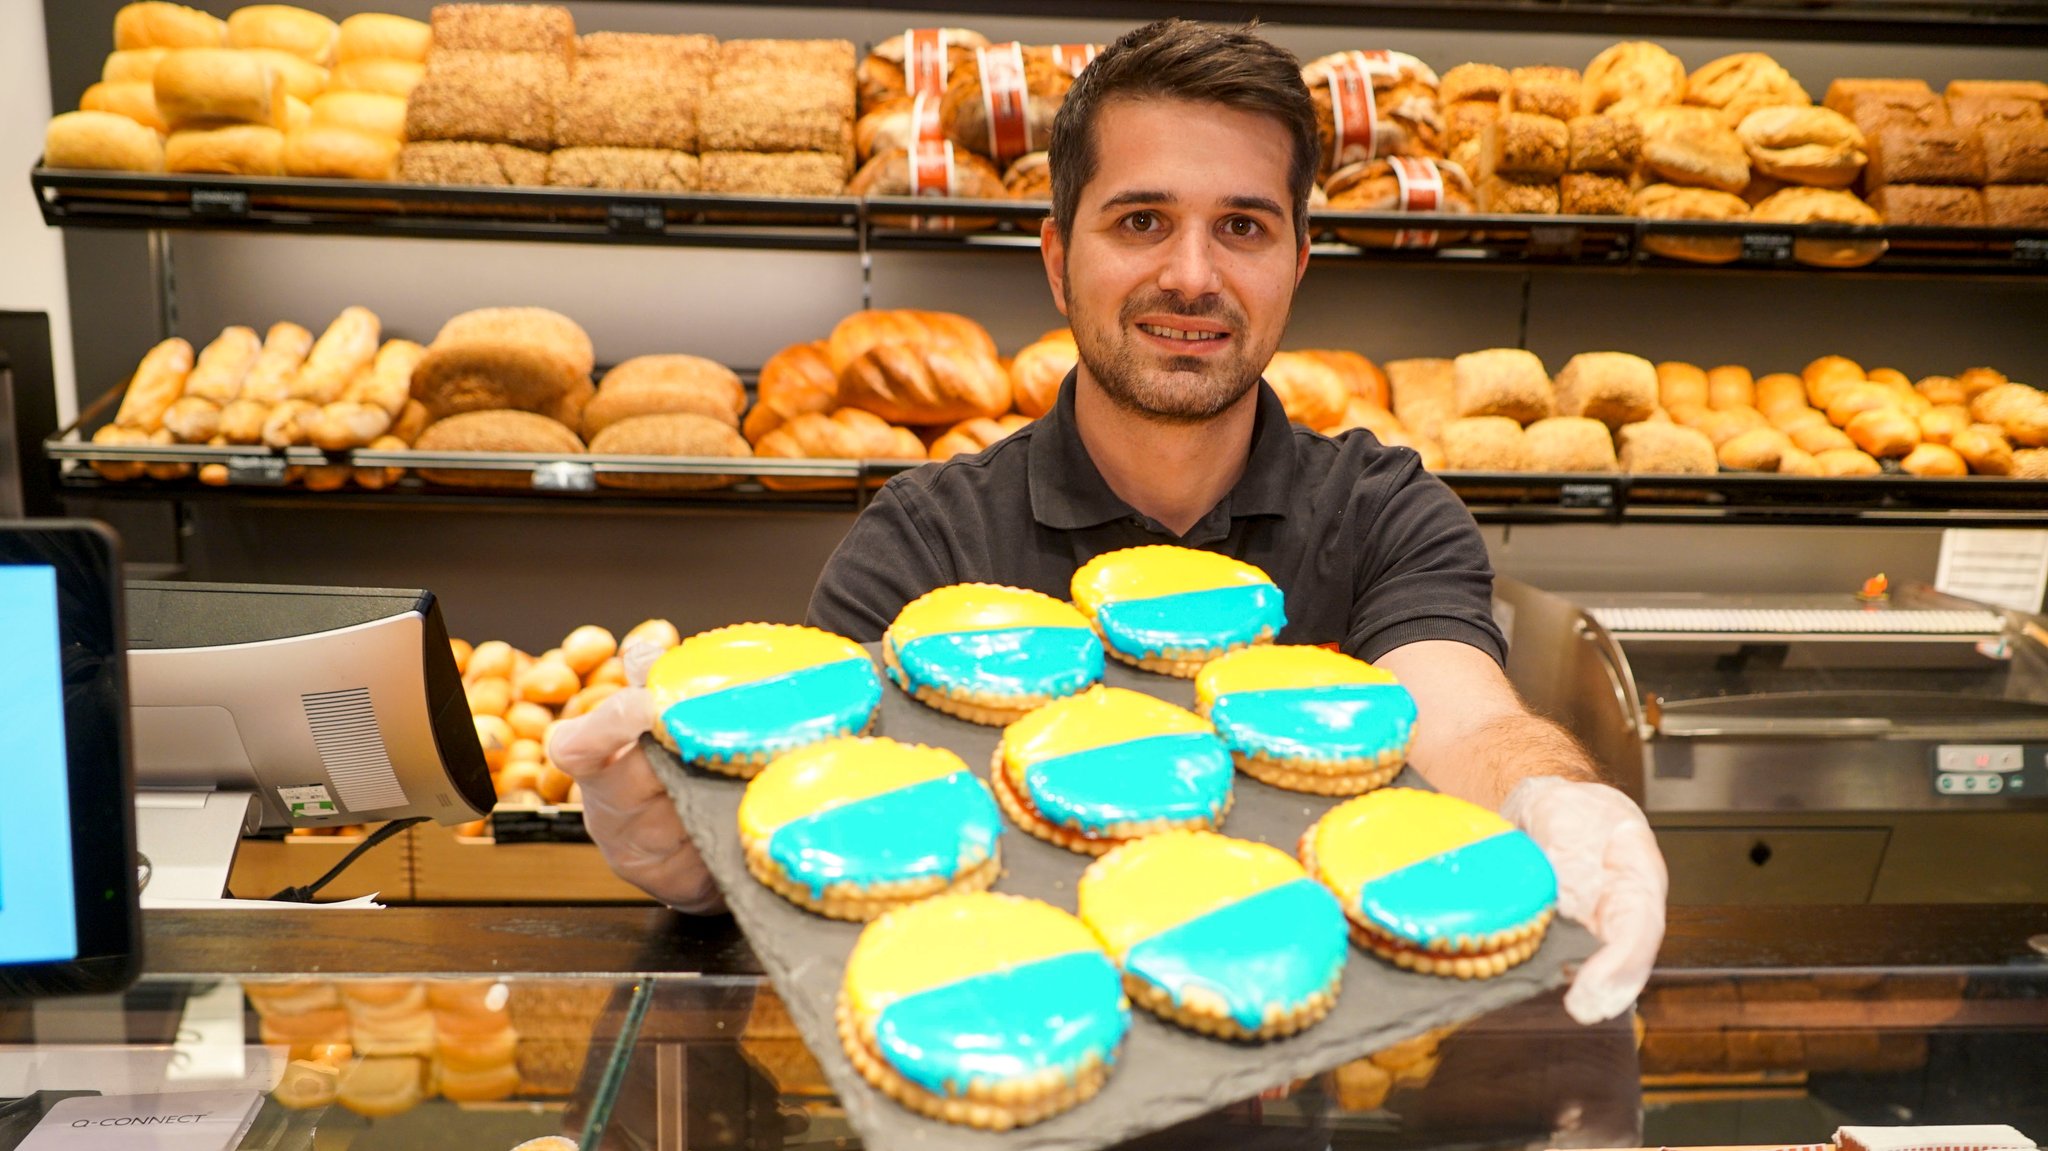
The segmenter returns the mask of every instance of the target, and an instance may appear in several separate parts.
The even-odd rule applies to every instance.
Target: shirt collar
[[[1035,423],[1030,444],[1028,485],[1033,519],[1055,530],[1084,529],[1134,515],[1134,510],[1110,489],[1080,439],[1075,412],[1076,371],[1070,371],[1061,385],[1054,407]],[[1287,515],[1296,469],[1291,426],[1277,394],[1261,380],[1247,468],[1224,500],[1231,518]]]

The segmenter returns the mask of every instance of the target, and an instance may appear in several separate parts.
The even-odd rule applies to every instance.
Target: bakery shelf
[[[1037,225],[1050,206],[1043,202],[894,197],[789,199],[698,194],[622,193],[546,188],[460,188],[335,180],[173,176],[35,168],[30,179],[46,222],[61,227],[252,232],[846,251],[1036,251]],[[1315,215],[1317,259],[1456,267],[1555,268],[1917,277],[2048,278],[2048,229],[1763,224],[1744,221],[1658,221],[1612,217],[1325,212]],[[1886,241],[1891,250],[1867,268],[1816,269],[1797,261],[1799,245],[1814,240]],[[1668,259],[1648,250],[1651,236],[1725,241],[1742,252],[1734,262],[1713,266]],[[1363,248],[1339,241],[1338,230],[1437,232],[1444,238],[1434,247]]]

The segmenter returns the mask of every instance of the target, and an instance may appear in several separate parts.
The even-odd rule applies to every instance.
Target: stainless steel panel
[[[1671,876],[1670,902],[1674,904],[1852,904],[1865,902],[1878,876],[1889,833],[1882,827],[1847,829],[1789,829],[1773,827],[1717,829],[1658,829],[1657,836]]]

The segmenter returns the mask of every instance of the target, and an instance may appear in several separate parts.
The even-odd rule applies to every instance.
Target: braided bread
[[[865,409],[892,422],[917,425],[951,424],[978,417],[995,417],[1011,407],[1011,381],[996,358],[954,345],[917,346],[902,344],[877,344],[857,356],[840,375],[838,398],[843,406]]]

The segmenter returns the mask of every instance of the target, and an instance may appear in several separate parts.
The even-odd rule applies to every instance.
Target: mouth
[[[1228,331],[1196,321],[1191,325],[1186,319],[1174,323],[1142,321],[1135,323],[1136,329],[1156,345],[1177,354],[1203,355],[1216,353],[1229,343],[1231,335]]]

